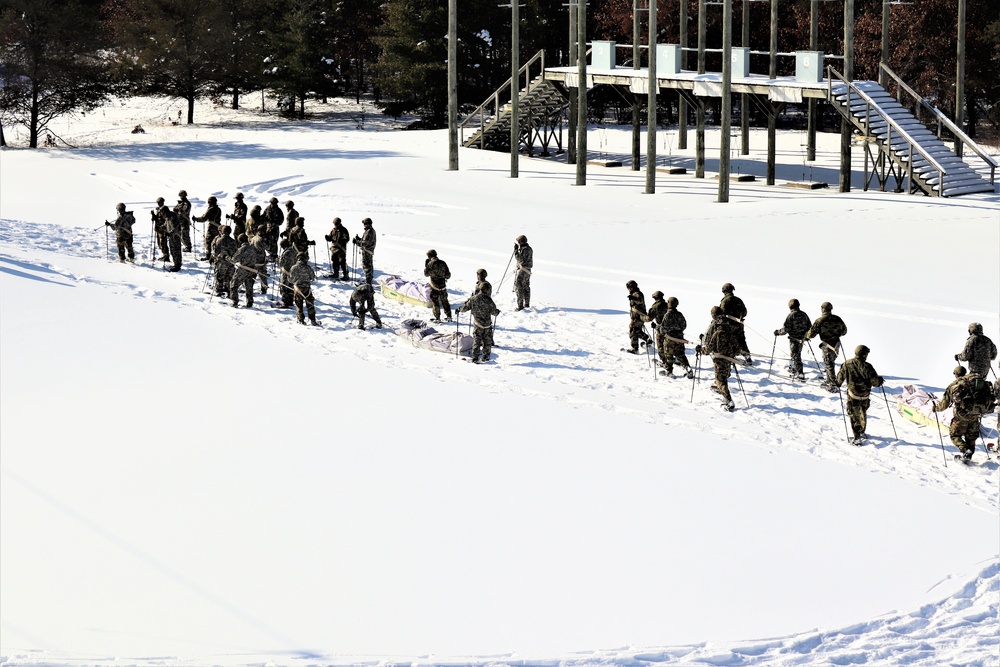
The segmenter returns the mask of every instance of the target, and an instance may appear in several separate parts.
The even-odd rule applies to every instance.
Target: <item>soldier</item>
[[[343,226],[340,218],[336,216],[333,220],[333,227],[330,233],[325,236],[326,241],[330,243],[331,269],[333,279],[338,280],[338,269],[342,275],[343,280],[349,280],[346,251],[348,242],[350,238],[348,230]]]
[[[265,244],[269,240],[267,234],[267,226],[262,214],[261,205],[256,205],[249,211],[249,218],[246,224],[246,232],[248,239],[258,236],[265,240]]]
[[[845,362],[841,367],[836,378],[838,388],[846,382],[847,401],[846,408],[854,436],[851,444],[858,446],[864,445],[866,438],[866,417],[867,411],[870,406],[870,394],[872,387],[880,387],[884,384],[884,380],[867,361],[870,350],[866,345],[858,345],[855,349],[853,358]]]
[[[491,356],[491,349],[494,344],[493,333],[493,318],[500,313],[492,298],[492,286],[488,282],[464,304],[458,309],[459,313],[469,311],[474,325],[473,338],[474,342],[473,346],[472,361],[476,363],[489,361]]]
[[[966,462],[970,461],[975,451],[975,442],[980,433],[980,425],[981,415],[992,410],[996,399],[991,402],[979,403],[975,400],[977,389],[989,394],[988,381],[977,373],[966,374],[966,369],[958,365],[954,370],[955,380],[946,388],[943,398],[932,406],[936,413],[953,406],[953,416],[949,428],[950,438],[961,454],[955,458]]]
[[[294,207],[294,203],[291,199],[285,202],[286,212],[285,221],[286,225],[279,235],[282,237],[288,237],[295,226],[295,222],[300,215]]]
[[[192,243],[190,231],[191,223],[191,204],[187,197],[187,190],[180,190],[178,194],[178,201],[174,208],[174,212],[180,223],[182,238],[184,252],[192,252]]]
[[[514,286],[516,294],[517,304],[516,310],[520,311],[530,306],[530,280],[533,263],[533,251],[527,242],[526,236],[521,235],[516,238],[514,249],[514,257],[516,261],[516,268],[514,280]]]
[[[214,241],[220,233],[222,225],[222,213],[217,204],[217,200],[215,196],[208,197],[208,207],[203,215],[194,217],[193,220],[207,223],[204,237],[206,254],[201,260],[213,263],[212,250]]]
[[[269,255],[273,258],[277,256],[278,241],[281,223],[283,219],[283,215],[278,205],[278,199],[274,197],[270,197],[269,204],[262,214],[265,222],[265,232],[263,235],[266,240]]]
[[[283,308],[291,308],[293,304],[293,298],[294,294],[291,281],[290,274],[291,269],[297,260],[297,256],[298,252],[287,239],[281,239],[280,244],[282,251],[277,263],[280,272],[279,277],[279,288]]]
[[[443,307],[446,316],[445,321],[452,322],[452,314],[447,292],[446,282],[451,276],[450,271],[446,263],[438,258],[436,250],[432,249],[427,251],[427,258],[425,264],[424,275],[430,279],[430,297],[432,305],[433,315],[432,322],[439,323],[441,311]]]
[[[238,248],[236,240],[232,236],[232,230],[230,226],[224,225],[221,230],[221,234],[213,243],[212,254],[216,261],[214,265],[215,287],[215,296],[227,296],[234,272],[232,258]]]
[[[170,261],[169,250],[165,228],[166,213],[170,210],[165,208],[164,198],[160,197],[156,201],[156,207],[151,213],[156,239],[157,246],[161,252],[160,262],[165,262]]]
[[[732,370],[733,358],[739,351],[739,345],[735,335],[735,331],[727,317],[720,306],[713,306],[711,310],[712,321],[702,337],[702,343],[696,347],[696,354],[711,354],[716,382],[711,389],[723,397],[722,408],[731,412],[735,409],[728,384],[728,379]]]
[[[133,246],[133,236],[132,227],[136,221],[133,212],[127,211],[124,203],[117,203],[116,210],[118,214],[114,223],[105,222],[106,226],[114,228],[116,236],[116,244],[120,263],[126,261],[126,253],[129,262],[134,262],[135,258]]]
[[[298,252],[296,263],[289,272],[289,276],[294,293],[297,321],[301,324],[305,324],[303,309],[305,303],[310,322],[314,325],[318,325],[314,303],[314,298],[311,291],[311,283],[316,277],[312,268],[308,263],[308,255],[304,252]]]
[[[745,336],[744,321],[747,315],[747,310],[743,301],[734,294],[734,286],[727,282],[722,287],[723,297],[720,302],[720,306],[730,325],[733,329],[734,336],[739,347],[739,353],[743,355],[748,366],[753,364]]]
[[[984,335],[982,324],[974,322],[969,325],[968,330],[970,335],[962,352],[955,356],[955,361],[967,361],[970,373],[975,373],[984,378],[988,377],[990,371],[991,361],[997,358],[997,348],[990,338]]]
[[[373,256],[376,245],[376,234],[372,226],[372,219],[365,217],[362,222],[364,231],[362,236],[356,235],[352,241],[356,245],[360,247],[362,254],[362,266],[366,277],[365,282],[372,285],[374,268],[373,265]]]
[[[643,294],[634,280],[630,280],[625,284],[628,290],[629,312],[630,319],[629,326],[629,335],[631,348],[622,350],[637,355],[640,338],[647,345],[651,339],[644,329],[643,322],[647,317],[647,313]]]
[[[241,286],[245,289],[247,302],[245,307],[249,308],[253,306],[253,287],[256,276],[256,270],[255,266],[258,262],[258,249],[249,243],[245,234],[238,238],[240,246],[231,258],[235,270],[230,283],[229,294],[233,307],[238,307],[239,290]]]
[[[180,224],[174,211],[161,203],[157,212],[165,246],[164,256],[160,261],[170,261],[171,257],[174,264],[167,270],[171,272],[179,272],[182,264],[181,253],[182,244]],[[163,202],[162,197],[157,202]]]
[[[492,285],[486,280],[487,272],[485,269],[481,268],[476,270],[477,283],[473,294],[481,293],[484,288],[488,287],[492,294]]]
[[[248,212],[247,206],[244,202],[244,197],[243,193],[238,192],[235,196],[234,210],[232,214],[227,214],[226,218],[232,220],[235,235],[238,237],[246,233],[249,239],[253,234],[247,234],[246,225],[246,221]]]
[[[309,240],[304,228],[304,218],[299,217],[294,221],[294,226],[289,233],[288,238],[292,245],[300,252],[308,253],[308,246],[315,245],[315,241]]]
[[[820,346],[823,355],[825,380],[822,387],[831,392],[837,392],[835,369],[837,357],[840,347],[840,340],[847,332],[847,327],[840,317],[832,313],[832,305],[828,302],[822,302],[821,307],[821,316],[815,320],[805,336],[805,340],[809,340],[818,335],[821,341]]]
[[[811,320],[805,313],[800,310],[800,304],[798,299],[794,298],[788,301],[789,312],[784,322],[783,327],[774,331],[775,337],[788,334],[789,340],[790,361],[788,367],[794,380],[805,381],[803,365],[801,356],[803,341],[811,326]]]
[[[373,286],[367,283],[359,283],[352,293],[349,300],[351,311],[353,316],[359,317],[359,323],[357,329],[365,330],[364,322],[366,313],[370,313],[375,322],[376,328],[381,329],[382,323],[374,303],[374,290]]]
[[[263,296],[268,290],[267,257],[267,248],[264,240],[258,236],[248,240],[251,246],[255,249],[256,257],[256,261],[254,265],[256,272],[256,276],[260,282],[260,292]]]
[[[686,357],[684,333],[686,326],[686,320],[681,312],[676,309],[679,302],[676,297],[670,297],[664,302],[662,292],[657,291],[652,294],[654,302],[648,312],[648,317],[653,323],[658,353],[665,375],[672,376],[672,368],[675,361],[685,372],[684,376],[689,379],[693,378],[693,372]]]

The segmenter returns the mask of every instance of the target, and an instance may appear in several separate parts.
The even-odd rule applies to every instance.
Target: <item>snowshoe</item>
[[[685,374],[685,378],[688,379],[694,379],[694,374],[693,370],[689,369],[688,369]]]
[[[730,400],[731,401],[722,401],[721,407],[728,412],[732,412],[735,410],[735,406],[734,402]]]
[[[832,393],[838,393],[838,388],[830,382],[825,382],[820,386],[824,389]]]
[[[860,447],[866,444],[867,440],[865,436],[861,435],[862,436],[856,436],[849,442],[854,446]]]
[[[972,461],[971,455],[968,456],[964,454],[954,454],[954,460],[962,463],[966,465],[971,465]]]
[[[627,348],[621,348],[621,351],[630,354],[637,355],[639,350]]]

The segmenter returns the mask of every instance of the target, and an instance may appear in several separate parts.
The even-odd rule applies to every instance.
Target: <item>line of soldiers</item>
[[[871,350],[865,345],[857,345],[852,358],[846,360],[837,370],[836,363],[841,350],[841,338],[847,334],[847,326],[841,318],[833,313],[832,303],[822,302],[820,317],[813,321],[801,310],[799,299],[788,301],[789,312],[781,328],[774,330],[774,337],[788,335],[790,356],[788,368],[794,380],[805,381],[801,354],[804,342],[819,337],[823,360],[823,389],[840,394],[840,388],[846,385],[846,413],[853,433],[852,444],[861,445],[866,441],[866,429],[871,390],[883,386],[885,381],[867,360]],[[954,415],[950,431],[951,438],[965,461],[971,460],[982,414],[990,413],[1000,398],[1000,376],[991,389],[987,380],[991,363],[997,356],[997,347],[984,333],[981,323],[970,323],[969,337],[962,352],[955,355],[955,360],[969,362],[969,373],[961,365],[955,369],[956,379],[945,392],[945,397],[933,407],[936,412],[952,406]],[[638,354],[639,345],[654,342],[662,375],[672,376],[673,364],[679,365],[688,379],[694,378],[691,367],[685,355],[685,318],[677,308],[679,302],[675,296],[664,301],[662,291],[652,293],[653,303],[647,312],[644,297],[635,280],[626,282],[629,305],[629,353]],[[710,310],[711,322],[695,348],[696,354],[711,356],[716,380],[711,389],[721,395],[723,408],[728,411],[736,409],[727,383],[735,363],[749,367],[753,363],[746,340],[744,325],[747,309],[730,282],[722,286],[723,299]],[[651,322],[655,335],[655,343],[644,329],[645,322]]]

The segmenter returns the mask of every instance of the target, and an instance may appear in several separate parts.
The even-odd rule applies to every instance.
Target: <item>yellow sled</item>
[[[418,298],[403,294],[384,284],[380,284],[381,295],[386,298],[396,300],[407,304],[421,307],[432,308],[432,304],[428,301],[423,300]]]

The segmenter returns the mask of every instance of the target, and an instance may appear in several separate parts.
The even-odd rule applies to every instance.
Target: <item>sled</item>
[[[936,427],[940,424],[943,429],[947,430],[952,418],[953,411],[951,407],[939,412],[936,417],[932,407],[934,400],[927,392],[912,385],[905,385],[902,392],[897,398],[897,410],[902,416],[918,425]]]
[[[426,284],[421,284],[405,280],[395,275],[384,275],[377,278],[382,296],[385,298],[420,307],[432,308],[430,297],[430,286]]]
[[[460,356],[471,356],[473,347],[473,337],[456,331],[447,332],[440,332],[424,321],[415,319],[408,319],[402,321],[395,333],[408,341],[415,347]]]

